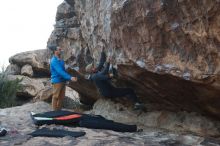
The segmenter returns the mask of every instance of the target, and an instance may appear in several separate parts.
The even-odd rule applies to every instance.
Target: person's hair
[[[48,48],[54,53],[59,47],[55,45],[49,45]]]

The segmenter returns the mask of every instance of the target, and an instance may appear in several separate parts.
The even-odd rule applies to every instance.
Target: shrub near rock
[[[8,107],[15,106],[17,105],[16,100],[16,95],[17,91],[21,89],[21,85],[18,84],[22,81],[19,79],[13,80],[9,80],[7,79],[7,75],[4,70],[3,68],[2,71],[0,73],[0,108],[4,108]]]

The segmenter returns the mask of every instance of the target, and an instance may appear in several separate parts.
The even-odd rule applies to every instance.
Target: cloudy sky
[[[31,50],[42,49],[46,48],[46,44],[49,37],[53,29],[53,25],[55,24],[55,18],[57,6],[65,0],[0,0],[0,20],[1,18],[0,25],[0,51],[1,49],[0,58],[0,65],[8,65],[8,58],[13,55],[17,53]]]

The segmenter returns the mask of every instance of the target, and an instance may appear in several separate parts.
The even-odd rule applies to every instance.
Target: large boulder
[[[215,81],[219,81],[219,78],[213,77],[212,79],[211,77],[204,81],[199,82],[186,80],[169,74],[161,74],[153,73],[142,68],[136,65],[126,65],[118,65],[119,83],[124,83],[135,89],[141,100],[146,103],[150,103],[154,105],[154,110],[159,110],[164,109],[175,112],[176,111],[187,111],[191,112],[194,111],[200,113],[220,119],[220,113],[219,115],[220,110],[219,106],[220,100],[219,96],[220,92],[219,84],[215,84]]]
[[[182,110],[199,112],[208,116],[212,116],[220,119],[219,97],[220,89],[220,80],[219,75],[220,71],[219,48],[219,17],[219,9],[220,4],[218,0],[208,1],[172,1],[120,0],[104,0],[95,2],[90,0],[75,0],[73,5],[62,4],[62,7],[58,7],[58,12],[63,12],[65,6],[67,11],[74,10],[76,15],[71,18],[66,16],[56,22],[58,25],[62,19],[62,24],[68,24],[70,19],[75,19],[79,21],[79,25],[68,25],[68,29],[79,29],[80,37],[77,41],[70,35],[63,37],[61,33],[56,36],[58,38],[53,41],[65,48],[65,55],[66,59],[71,58],[75,64],[80,64],[80,70],[82,74],[87,63],[88,57],[85,52],[85,44],[89,48],[90,56],[95,63],[99,62],[100,52],[103,45],[106,49],[107,54],[112,55],[118,70],[118,77],[116,85],[120,87],[129,87],[134,88],[140,100],[147,104],[151,103],[156,111],[161,109],[173,111],[182,111]],[[93,103],[100,97],[94,85],[88,81],[81,79],[76,83],[70,83],[70,87],[80,93],[81,100]],[[66,30],[60,30],[62,33]],[[78,55],[80,59],[77,61]]]
[[[47,77],[49,74],[49,60],[50,54],[49,50],[45,49],[41,49],[43,50],[30,51],[21,53],[19,53],[9,58],[9,62],[12,64],[15,64],[21,67],[27,64],[31,65],[33,69],[35,75],[38,76],[46,75]]]
[[[28,76],[28,77],[32,77],[33,75],[33,71],[32,66],[27,64],[28,65],[24,65],[21,69],[21,75]]]
[[[21,68],[17,65],[15,64],[11,64],[7,66],[6,71],[5,69],[6,74],[11,75],[17,75],[21,74]]]
[[[40,91],[44,89],[44,87],[45,87],[43,82],[41,81],[43,80],[33,79],[35,78],[30,78],[26,76],[18,75],[8,75],[8,79],[10,80],[14,80],[18,79],[21,80],[20,84],[22,87],[22,89],[16,93],[20,97],[27,97],[31,98],[36,96]]]

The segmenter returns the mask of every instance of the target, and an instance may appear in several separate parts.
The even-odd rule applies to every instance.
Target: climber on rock
[[[112,60],[111,57],[108,57],[107,62],[106,61],[106,55],[104,49],[102,49],[100,61],[97,67],[95,67],[93,63],[90,64],[86,66],[86,72],[90,74],[88,79],[94,82],[98,89],[101,95],[108,98],[113,98],[128,97],[134,104],[134,109],[136,110],[141,109],[144,107],[143,105],[138,99],[133,89],[131,88],[117,88],[112,85],[111,80],[114,74],[110,73],[109,72],[110,62],[111,64]],[[106,63],[106,65],[104,68],[105,61]]]

